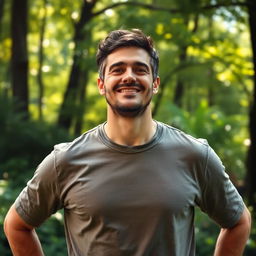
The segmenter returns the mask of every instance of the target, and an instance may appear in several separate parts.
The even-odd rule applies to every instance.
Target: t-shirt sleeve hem
[[[36,227],[40,226],[41,223],[37,224],[39,223],[33,222],[31,217],[27,215],[22,206],[18,200],[16,200],[14,204],[14,208],[15,206],[16,211],[21,218],[29,225],[36,228]]]
[[[244,203],[241,203],[238,208],[234,215],[233,214],[232,218],[230,218],[229,222],[222,225],[220,226],[223,228],[231,228],[235,226],[239,220],[245,208],[245,207]]]

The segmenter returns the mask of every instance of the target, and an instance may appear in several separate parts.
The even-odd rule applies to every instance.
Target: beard
[[[132,106],[123,106],[120,104],[118,104],[114,105],[110,103],[107,97],[105,97],[108,104],[110,106],[114,113],[123,117],[129,118],[133,118],[141,116],[145,111],[149,105],[151,101],[152,96],[146,103],[147,104],[139,104]]]
[[[105,97],[106,101],[111,108],[113,112],[117,115],[119,115],[126,118],[133,118],[141,116],[145,111],[149,105],[152,99],[152,94],[150,97],[148,101],[144,104],[140,104],[129,106],[125,106],[121,104],[117,103],[115,105],[110,102],[106,93]],[[114,90],[120,89],[123,85],[116,85],[118,86],[114,87]],[[137,85],[138,88],[143,89],[145,88],[140,85]],[[134,86],[134,84],[131,84],[131,86]],[[125,85],[126,87],[128,86],[126,85]]]

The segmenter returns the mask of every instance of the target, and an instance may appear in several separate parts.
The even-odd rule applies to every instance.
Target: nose
[[[125,83],[132,83],[136,81],[136,76],[133,71],[132,69],[127,69],[125,73],[123,75],[122,82]]]

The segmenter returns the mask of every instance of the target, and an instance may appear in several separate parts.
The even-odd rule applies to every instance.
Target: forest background
[[[99,96],[96,85],[97,71],[95,56],[98,43],[111,30],[121,28],[139,28],[154,38],[160,57],[160,66],[161,88],[153,103],[153,112],[154,118],[176,127],[196,137],[206,138],[222,160],[228,173],[249,207],[255,220],[256,196],[256,32],[256,0],[145,0],[141,1],[95,0],[33,0],[0,0],[0,235],[0,255],[9,256],[11,252],[3,232],[3,219],[8,209],[34,172],[36,167],[51,150],[54,144],[71,140],[80,134],[104,121],[106,117],[106,104],[104,98]],[[58,212],[37,230],[46,255],[67,255],[66,250],[62,212]],[[197,255],[204,256],[212,254],[219,227],[201,212],[197,210],[196,225]],[[244,255],[256,255],[256,228],[254,224]]]

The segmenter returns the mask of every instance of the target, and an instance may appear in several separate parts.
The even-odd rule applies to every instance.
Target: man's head
[[[105,65],[105,61],[108,55],[114,51],[119,48],[126,47],[136,47],[144,49],[148,53],[150,57],[150,64],[152,69],[153,79],[154,81],[158,74],[159,57],[156,51],[153,46],[153,42],[151,38],[145,35],[141,30],[137,29],[129,30],[117,30],[110,32],[108,36],[103,40],[99,43],[98,51],[96,56],[97,66],[98,64],[100,78],[103,80],[104,79]]]
[[[97,55],[97,61],[99,68],[100,76],[98,79],[98,88],[101,95],[104,95],[109,107],[108,110],[116,115],[129,118],[139,117],[147,113],[150,113],[150,104],[153,95],[157,93],[160,82],[160,79],[157,74],[158,68],[158,56],[155,49],[154,50],[152,40],[137,29],[130,30],[132,31],[122,30],[113,31],[100,43]]]

